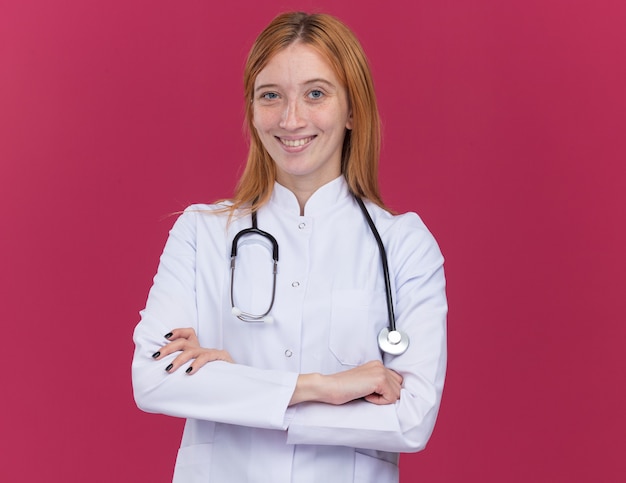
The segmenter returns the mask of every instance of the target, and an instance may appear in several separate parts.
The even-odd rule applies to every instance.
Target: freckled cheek
[[[280,120],[280,116],[275,112],[277,110],[268,110],[255,109],[253,112],[253,124],[257,130],[257,131],[261,132],[270,128],[274,127]]]
[[[330,131],[341,128],[345,127],[345,117],[342,116],[342,113],[337,110],[333,111],[329,111],[331,110],[321,113],[316,113],[309,118],[312,123],[325,131]]]

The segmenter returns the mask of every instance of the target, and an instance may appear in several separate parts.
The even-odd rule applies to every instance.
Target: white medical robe
[[[302,217],[294,194],[276,183],[270,202],[258,211],[258,227],[272,234],[279,242],[279,259],[273,323],[247,323],[232,315],[230,297],[230,252],[234,235],[251,224],[250,216],[237,217],[228,224],[227,215],[210,213],[215,207],[195,204],[179,217],[170,233],[147,302],[133,336],[136,346],[132,367],[134,392],[137,405],[144,410],[187,419],[176,463],[174,481],[230,483],[258,482],[295,483],[398,482],[398,453],[422,450],[432,432],[440,402],[446,367],[446,303],[443,258],[432,235],[415,213],[393,216],[369,202],[365,202],[387,250],[397,327],[411,337],[408,351],[399,356],[382,355],[377,344],[377,333],[388,324],[384,281],[377,243],[342,176],[318,189],[308,201]],[[360,399],[341,406],[318,403],[304,403],[288,407],[299,373],[336,373],[373,360],[381,360],[404,377],[401,399],[393,405],[375,405]],[[234,289],[235,303],[242,311],[264,313],[272,296],[272,253],[268,241],[255,235],[240,239]],[[156,361],[150,356],[165,343],[164,334],[177,327],[194,327],[203,347],[227,349],[236,363],[211,362],[192,375],[184,373],[189,363],[170,375],[164,370],[175,355]]]

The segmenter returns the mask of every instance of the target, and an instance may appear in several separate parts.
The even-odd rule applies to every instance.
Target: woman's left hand
[[[159,349],[151,356],[156,360],[160,360],[166,356],[180,351],[180,353],[165,370],[169,373],[173,372],[189,361],[193,360],[192,364],[187,368],[186,373],[191,375],[195,373],[207,363],[220,360],[225,362],[234,363],[233,359],[228,352],[224,350],[205,348],[201,347],[194,329],[192,328],[178,328],[173,330],[165,336],[170,342]]]
[[[292,405],[308,401],[317,401],[337,405],[344,404],[353,400],[362,398],[371,403],[379,405],[393,404],[400,399],[403,377],[396,372],[385,367],[381,361],[374,360],[348,370],[333,374],[323,375],[315,373],[311,374],[300,374],[290,404]]]

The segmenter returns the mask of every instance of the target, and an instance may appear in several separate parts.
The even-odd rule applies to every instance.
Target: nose
[[[290,130],[294,130],[304,126],[305,122],[303,117],[301,116],[302,112],[301,113],[302,109],[297,100],[289,100],[286,104],[283,111],[279,125],[283,129]]]

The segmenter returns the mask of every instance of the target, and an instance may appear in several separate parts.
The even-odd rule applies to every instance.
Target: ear
[[[350,110],[348,114],[348,118],[346,124],[346,129],[351,130],[353,129],[353,121],[352,110]]]

